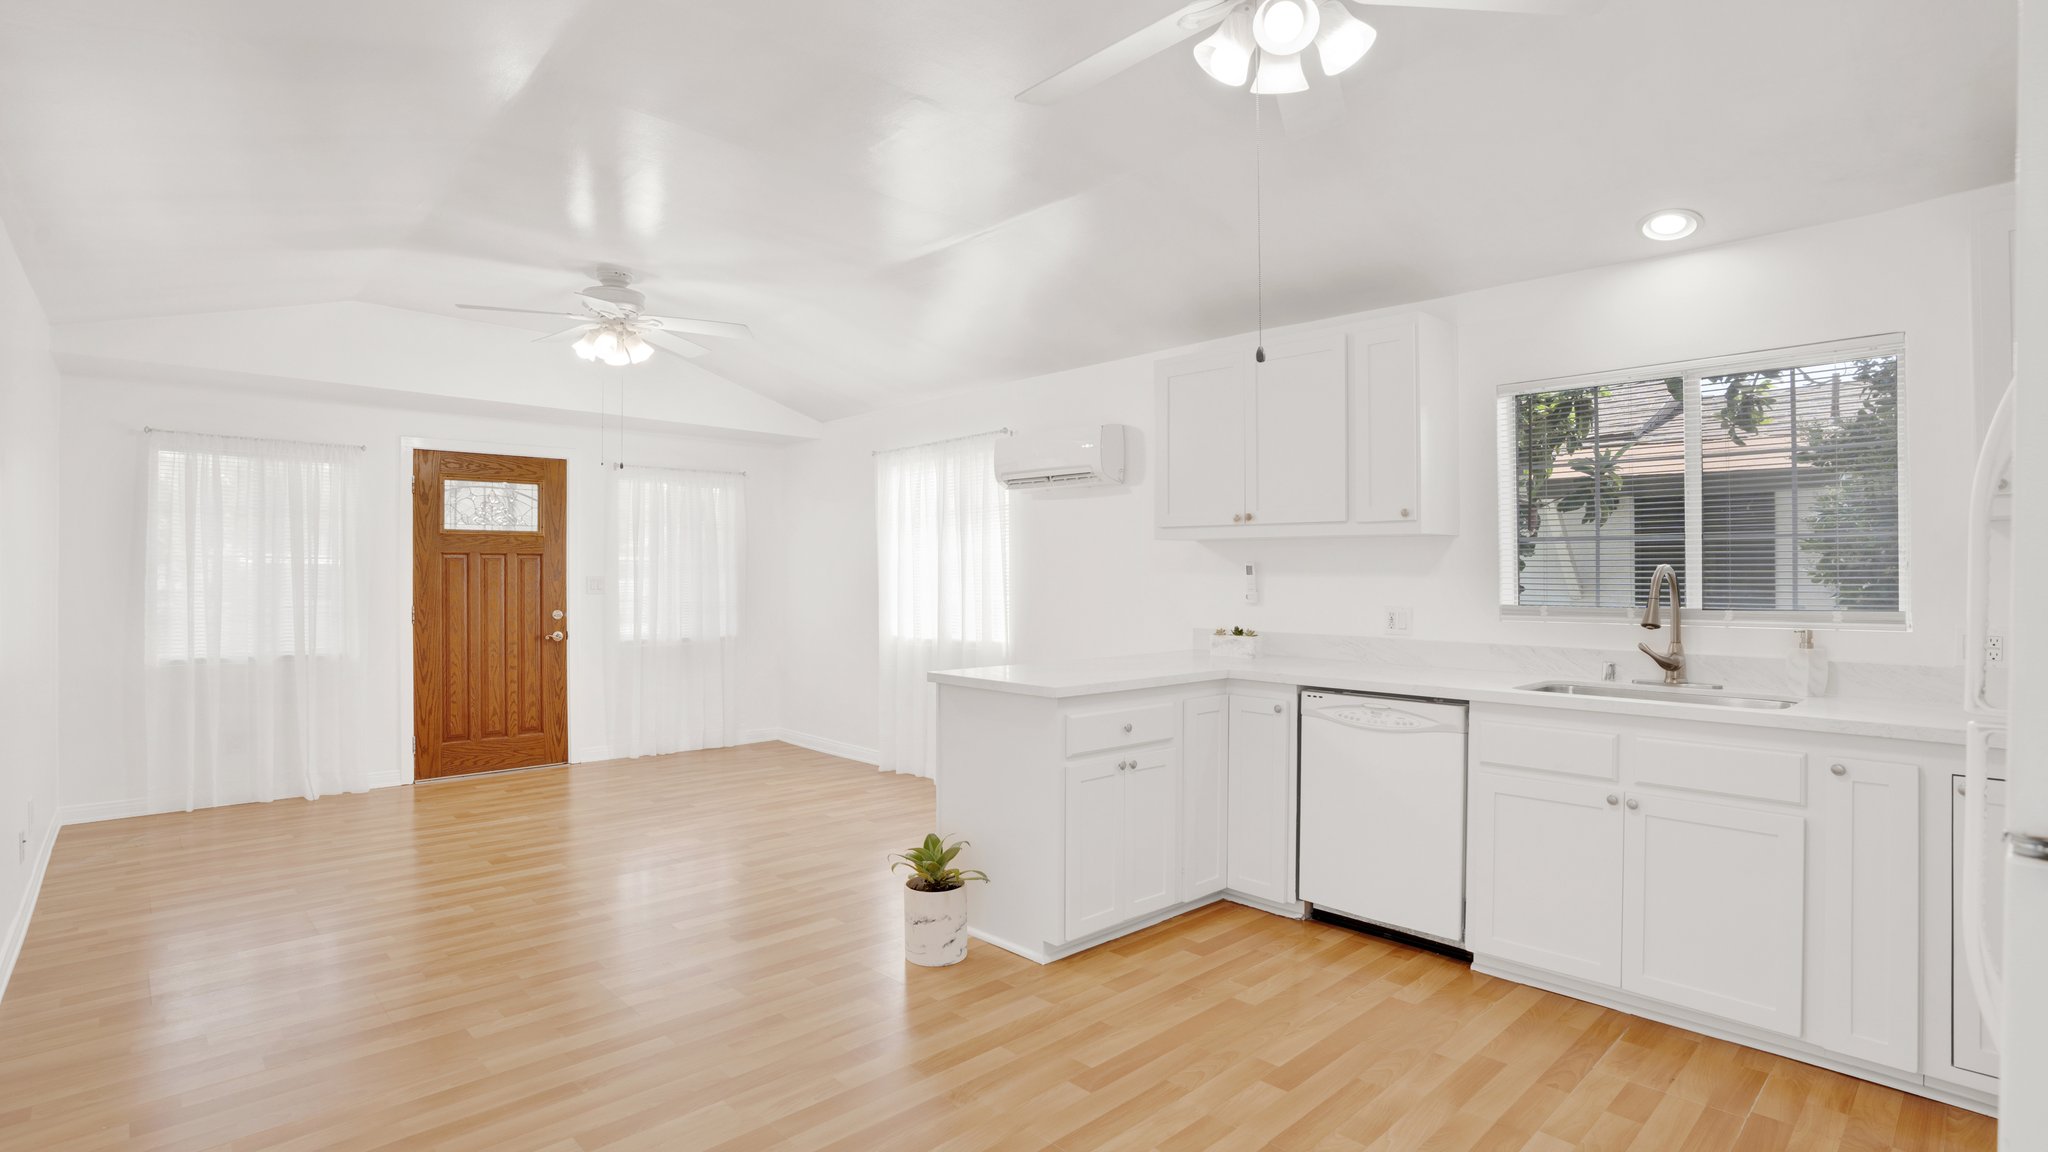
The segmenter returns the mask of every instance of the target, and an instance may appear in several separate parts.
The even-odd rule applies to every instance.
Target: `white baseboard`
[[[61,825],[83,824],[151,814],[147,799],[134,798],[122,800],[64,806],[57,811],[57,822]]]
[[[4,995],[24,943],[33,912],[63,820],[60,812],[47,829],[30,870],[19,904],[4,939],[0,939],[0,998]]]
[[[810,750],[871,765],[879,765],[880,756],[877,750],[823,737],[781,728],[762,728],[743,731],[739,737],[739,743],[755,743],[767,741],[779,741]]]

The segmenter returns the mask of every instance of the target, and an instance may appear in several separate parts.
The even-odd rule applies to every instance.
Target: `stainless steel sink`
[[[1520,690],[1554,694],[1625,699],[1761,710],[1777,710],[1792,707],[1798,700],[1777,697],[1737,694],[1706,687],[1672,687],[1653,685],[1626,685],[1602,682],[1547,681],[1521,686]]]

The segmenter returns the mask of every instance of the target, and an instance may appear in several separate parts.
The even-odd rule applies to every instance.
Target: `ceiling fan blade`
[[[540,315],[561,318],[588,320],[586,316],[577,313],[557,311],[550,311],[468,304],[456,304],[457,308],[468,310],[478,310],[524,314]]]
[[[535,338],[532,342],[545,342],[555,340],[565,336],[583,332],[596,326],[592,324],[587,323],[576,325],[565,329]]]
[[[1394,7],[1459,10],[1507,14],[1562,16],[1588,15],[1602,7],[1606,0],[1353,0],[1367,7]]]
[[[709,353],[708,348],[665,332],[653,331],[642,334],[642,338],[652,347],[658,351],[686,359],[694,359]]]
[[[1016,99],[1025,103],[1049,106],[1106,80],[1218,23],[1238,0],[1196,0],[1018,94]]]
[[[1291,140],[1307,139],[1327,131],[1343,118],[1346,106],[1342,88],[1333,78],[1318,77],[1306,91],[1276,96],[1284,133]]]
[[[653,326],[660,330],[673,333],[689,333],[701,335],[745,339],[752,338],[752,332],[747,325],[738,323],[675,317],[641,315],[635,318],[640,323]]]

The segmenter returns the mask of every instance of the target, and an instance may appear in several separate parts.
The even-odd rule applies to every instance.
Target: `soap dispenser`
[[[1795,629],[1797,645],[1787,659],[1790,688],[1793,694],[1807,698],[1825,696],[1829,687],[1830,667],[1826,651],[1815,647],[1813,629]]]

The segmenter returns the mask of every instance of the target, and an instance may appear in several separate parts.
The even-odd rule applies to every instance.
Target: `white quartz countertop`
[[[1907,702],[1874,698],[1815,698],[1776,711],[1701,704],[1537,693],[1519,687],[1550,678],[1534,672],[1413,667],[1284,656],[1226,659],[1191,650],[1144,655],[930,672],[933,683],[1049,698],[1063,698],[1229,680],[1488,703],[1538,706],[1561,710],[1626,714],[1950,744],[1962,744],[1968,718],[1959,705],[1948,701]]]

